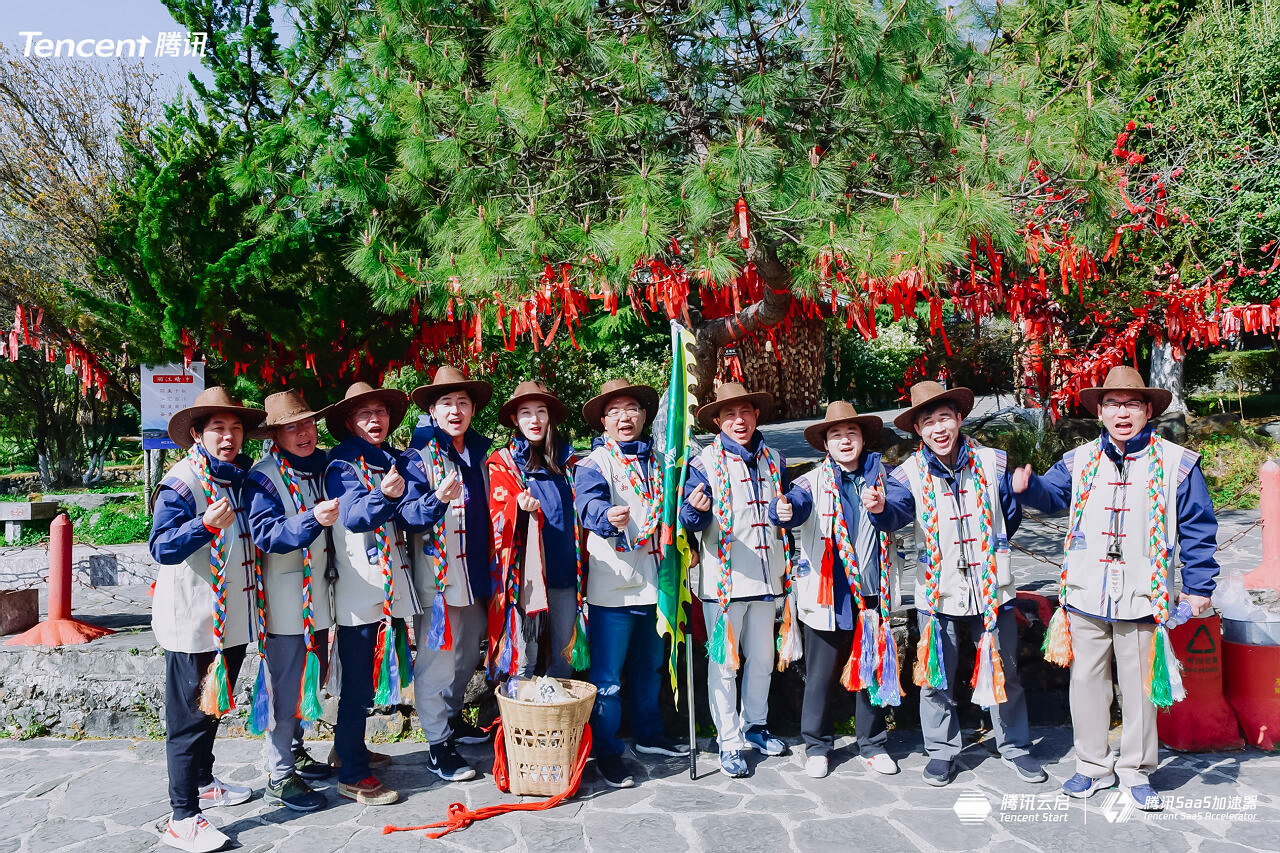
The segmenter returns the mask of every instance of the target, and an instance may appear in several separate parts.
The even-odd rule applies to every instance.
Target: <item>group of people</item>
[[[482,661],[490,679],[583,672],[598,689],[591,720],[596,769],[610,787],[633,786],[620,735],[624,691],[637,754],[686,756],[690,746],[666,735],[660,697],[666,650],[657,610],[664,481],[649,429],[660,403],[656,389],[619,379],[607,381],[582,409],[597,438],[581,459],[558,431],[567,409],[540,381],[521,382],[496,418],[511,433],[498,450],[471,423],[492,398],[492,387],[446,365],[411,395],[358,382],[333,406],[314,412],[295,390],[274,394],[257,410],[212,387],[170,420],[169,435],[186,453],[157,488],[150,549],[163,568],[155,586],[153,626],[166,655],[166,718],[171,817],[164,841],[189,851],[215,850],[227,839],[200,814],[203,808],[246,801],[252,790],[214,777],[212,745],[247,653],[261,657],[250,716],[265,733],[266,797],[299,812],[320,808],[325,800],[309,783],[337,771],[338,795],[366,804],[389,804],[399,797],[376,776],[390,760],[365,745],[365,716],[371,707],[397,702],[410,683],[426,747],[422,765],[448,782],[476,775],[456,748],[489,737],[462,713],[465,689]],[[689,582],[707,629],[708,697],[724,774],[747,776],[746,750],[779,756],[788,747],[768,729],[768,697],[773,668],[804,660],[802,727],[808,775],[823,778],[835,740],[830,695],[837,688],[854,691],[858,759],[877,774],[899,772],[887,749],[886,710],[901,702],[900,657],[889,617],[900,598],[899,575],[911,582],[920,636],[914,667],[930,785],[948,785],[962,744],[954,692],[961,625],[976,644],[972,701],[990,709],[995,741],[1005,763],[1027,783],[1048,778],[1031,753],[1025,696],[1019,681],[1010,542],[1026,505],[1044,511],[1070,510],[1059,601],[1045,644],[1051,660],[1070,665],[1077,771],[1063,791],[1079,798],[1119,782],[1141,809],[1162,807],[1147,778],[1157,761],[1155,706],[1176,700],[1180,688],[1166,633],[1179,605],[1199,615],[1214,591],[1216,523],[1197,455],[1156,435],[1150,422],[1170,401],[1129,368],[1117,368],[1080,402],[1103,421],[1102,433],[1039,476],[960,432],[974,401],[971,391],[921,381],[894,425],[923,441],[917,451],[892,470],[877,451],[883,422],[836,401],[803,435],[824,458],[793,483],[785,459],[756,428],[772,414],[772,397],[726,382],[695,417],[713,436],[689,463],[678,520],[696,548]],[[302,745],[303,721],[318,719],[321,684],[339,697],[331,760],[315,761]],[[912,525],[919,555],[912,570],[897,565],[890,533]],[[425,414],[403,452],[389,443],[413,399]],[[1124,724],[1118,759],[1108,745],[1111,700],[1119,686]],[[242,454],[245,437],[269,439],[257,463]],[[338,444],[327,452],[317,446],[320,419]],[[1180,593],[1172,556],[1178,546],[1183,562]]]

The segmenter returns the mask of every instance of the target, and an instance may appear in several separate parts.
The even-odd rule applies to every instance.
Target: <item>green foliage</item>
[[[872,411],[894,407],[904,382],[904,376],[911,364],[926,351],[919,337],[919,325],[912,317],[880,328],[876,339],[866,340],[857,331],[847,329],[839,320],[829,320],[826,328],[827,365],[824,375],[824,394],[828,400],[846,399],[852,401],[859,410]]]
[[[1201,469],[1204,474],[1215,509],[1251,509],[1259,505],[1258,474],[1260,466],[1275,454],[1274,444],[1268,440],[1259,438],[1243,441],[1238,435],[1220,434],[1208,438],[1194,448],[1201,454]]]

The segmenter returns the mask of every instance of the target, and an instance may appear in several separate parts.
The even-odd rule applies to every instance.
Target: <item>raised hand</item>
[[[693,508],[700,512],[704,512],[712,508],[712,501],[710,496],[706,491],[705,484],[700,483],[689,496],[688,501]]]
[[[520,510],[529,513],[537,512],[540,508],[540,501],[533,496],[530,490],[526,490],[517,494],[516,499],[517,504]]]
[[[318,503],[313,509],[314,518],[324,527],[330,527],[336,522],[339,516],[339,507],[337,499],[330,499]]]
[[[779,495],[775,510],[779,520],[785,523],[790,522],[793,517],[793,507],[786,495]]]
[[[388,498],[393,500],[397,500],[403,495],[405,488],[405,481],[396,468],[393,466],[386,476],[382,478],[380,488],[383,494]]]
[[[629,507],[625,506],[613,506],[607,511],[606,516],[607,520],[618,530],[624,530],[630,519],[631,511]]]
[[[439,483],[435,491],[436,498],[443,503],[451,503],[462,495],[463,491],[462,481],[458,472],[455,468]]]
[[[861,497],[864,508],[871,513],[879,513],[883,511],[885,506],[885,495],[883,490],[878,486],[873,486],[863,489]]]
[[[217,529],[227,529],[235,522],[235,511],[229,499],[224,496],[208,506],[203,514],[202,521],[206,527]]]
[[[1030,477],[1033,474],[1031,465],[1026,465],[1015,469],[1012,476],[1012,486],[1014,493],[1020,494],[1026,491],[1029,486]]]

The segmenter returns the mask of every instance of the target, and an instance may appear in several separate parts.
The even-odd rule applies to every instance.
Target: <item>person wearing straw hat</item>
[[[473,416],[487,405],[493,393],[487,382],[467,379],[461,370],[446,364],[437,370],[431,384],[416,388],[411,397],[429,418],[415,430],[409,453],[409,486],[402,513],[412,534],[411,550],[415,564],[415,583],[425,609],[414,621],[418,646],[414,674],[415,701],[420,725],[429,745],[427,768],[448,782],[473,778],[476,771],[458,754],[457,743],[481,743],[488,739],[487,733],[461,716],[466,687],[481,661],[482,645],[487,629],[487,611],[492,592],[491,559],[493,529],[488,506],[488,486],[485,464],[491,441],[471,428]]]
[[[252,437],[270,440],[262,459],[251,469],[245,484],[251,534],[260,554],[266,601],[266,648],[271,686],[273,724],[265,736],[264,757],[267,773],[266,798],[295,811],[308,812],[322,808],[325,798],[306,783],[330,777],[332,768],[308,755],[303,743],[303,720],[316,721],[321,713],[319,694],[327,667],[329,630],[333,623],[330,601],[329,566],[336,568],[325,531],[338,520],[338,501],[326,498],[323,484],[328,455],[318,447],[317,420],[326,413],[311,410],[300,392],[292,389],[269,395],[263,403],[268,417]]]
[[[700,599],[709,633],[708,691],[710,708],[717,733],[721,770],[734,779],[749,774],[743,751],[748,748],[773,756],[784,754],[787,745],[767,729],[768,697],[775,656],[775,600],[788,594],[792,578],[789,546],[779,525],[791,523],[793,509],[785,494],[789,488],[784,455],[768,447],[756,427],[771,416],[774,401],[769,393],[751,393],[739,382],[721,384],[713,401],[697,409],[697,424],[717,435],[690,463],[680,513],[681,525],[700,536],[698,563],[691,567],[691,585]],[[737,679],[742,666],[741,703]]]
[[[1045,512],[1069,511],[1057,608],[1045,636],[1046,659],[1070,667],[1070,700],[1077,773],[1062,786],[1068,796],[1083,798],[1118,783],[1139,810],[1158,811],[1164,806],[1148,778],[1159,762],[1156,711],[1181,699],[1181,681],[1167,629],[1208,609],[1216,584],[1216,518],[1199,462],[1199,455],[1156,435],[1151,420],[1167,409],[1173,395],[1167,390],[1148,387],[1136,369],[1119,365],[1109,371],[1102,385],[1080,391],[1080,405],[1103,421],[1100,437],[1067,453],[1042,476],[1036,476],[1028,465],[1014,472],[1013,487],[1027,505]],[[1110,711],[1116,686],[1120,691],[1122,727],[1118,757],[1109,747]],[[1176,612],[1173,606],[1177,582],[1172,556],[1179,547],[1183,564]]]
[[[154,587],[152,625],[158,645],[165,650],[165,696],[166,752],[172,813],[161,839],[167,845],[195,853],[218,850],[229,840],[201,814],[202,809],[246,802],[252,789],[220,780],[213,775],[213,747],[221,715],[234,708],[234,686],[249,643],[258,639],[260,611],[255,601],[259,583],[242,490],[250,460],[241,453],[245,435],[266,417],[262,410],[245,406],[218,385],[203,390],[189,407],[174,413],[168,424],[169,437],[186,453],[167,473],[155,491],[149,553],[162,566]]]
[[[1017,627],[1014,609],[1015,588],[1009,562],[1009,538],[1020,524],[1022,511],[1013,489],[1004,451],[983,447],[960,432],[961,423],[973,408],[974,396],[968,388],[945,389],[935,381],[922,381],[910,389],[911,406],[893,420],[898,429],[921,436],[922,446],[889,476],[885,488],[865,489],[862,498],[876,527],[888,533],[914,521],[918,556],[913,596],[921,634],[912,680],[921,687],[920,712],[928,758],[922,775],[929,785],[949,785],[961,746],[961,734],[953,696],[958,655],[956,626],[964,624],[976,642],[973,701],[990,710],[995,743],[1005,763],[1025,782],[1043,782],[1048,776],[1031,754],[1025,695],[1017,673]]]
[[[589,564],[587,590],[590,657],[589,679],[598,689],[591,719],[596,770],[607,785],[617,788],[633,787],[634,781],[622,757],[625,745],[618,735],[622,714],[622,672],[626,668],[631,729],[637,753],[674,756],[688,755],[688,746],[666,737],[659,700],[665,646],[657,625],[657,577],[661,555],[662,471],[647,428],[658,409],[658,392],[651,387],[621,379],[608,379],[582,409],[588,427],[603,433],[594,440],[592,452],[575,468],[575,508],[582,527],[588,531],[586,541]]]
[[[498,412],[498,422],[514,430],[509,444],[490,455],[487,464],[499,577],[489,615],[488,669],[492,678],[507,675],[533,676],[538,663],[541,633],[548,632],[550,644],[546,676],[569,679],[575,670],[585,671],[589,662],[585,620],[582,607],[582,564],[573,498],[572,467],[577,461],[572,448],[558,433],[557,427],[568,414],[562,402],[539,380],[521,382]]]
[[[837,681],[856,695],[855,725],[860,762],[869,769],[887,775],[898,773],[898,764],[887,754],[886,708],[901,703],[897,653],[889,617],[892,604],[890,534],[875,530],[860,497],[865,487],[884,487],[885,472],[880,453],[867,449],[878,446],[883,424],[877,415],[859,415],[852,404],[838,400],[828,406],[823,420],[804,429],[805,441],[825,455],[818,467],[798,479],[786,495],[794,510],[789,525],[799,547],[792,601],[788,601],[784,622],[798,617],[802,624],[805,682],[800,725],[806,746],[805,773],[814,778],[826,777],[835,735],[829,693]],[[789,653],[785,646],[780,651],[785,663]]]
[[[390,764],[390,758],[370,751],[365,742],[365,721],[369,708],[398,703],[413,674],[405,620],[422,611],[413,581],[400,510],[406,493],[405,462],[388,439],[406,415],[410,401],[403,392],[356,382],[347,389],[343,399],[328,408],[324,420],[329,432],[339,443],[331,450],[324,480],[325,494],[339,502],[339,518],[332,528],[338,577],[334,588],[337,657],[340,688],[334,739],[339,795],[366,805],[386,805],[397,801],[399,794],[382,783],[372,770]]]

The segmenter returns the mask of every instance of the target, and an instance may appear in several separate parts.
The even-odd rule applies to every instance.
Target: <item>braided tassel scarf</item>
[[[1103,455],[1103,439],[1100,438],[1082,473],[1078,495],[1072,508],[1067,536],[1064,542],[1063,561],[1060,575],[1059,596],[1059,605],[1053,614],[1047,627],[1042,647],[1045,660],[1061,666],[1069,666],[1073,656],[1071,642],[1069,615],[1066,609],[1067,579],[1071,545],[1073,537],[1081,534],[1080,530],[1085,510]]]
[[[645,507],[644,518],[638,523],[640,534],[635,542],[618,545],[617,550],[624,553],[636,550],[647,544],[652,537],[660,532],[662,510],[664,499],[664,485],[661,471],[658,470],[657,461],[651,453],[648,478],[641,477],[638,462],[634,463],[623,454],[616,441],[612,437],[604,435],[605,446],[615,464],[626,472],[629,486]]]
[[[1150,653],[1148,697],[1157,708],[1166,708],[1186,697],[1180,673],[1180,663],[1174,651],[1167,626],[1170,614],[1170,595],[1168,581],[1170,566],[1170,550],[1167,539],[1167,502],[1163,465],[1162,441],[1153,433],[1148,449],[1149,474],[1147,488],[1149,511],[1149,525],[1148,548],[1151,555],[1152,567],[1150,585],[1157,626]]]
[[[784,604],[783,619],[776,641],[778,656],[777,669],[782,672],[790,663],[803,657],[803,645],[801,641],[795,591],[795,574],[790,543],[783,543],[785,563],[783,578],[783,598]],[[771,455],[765,453],[773,493],[781,498],[781,475]]]
[[[731,565],[731,542],[733,534],[733,518],[731,508],[731,492],[728,477],[726,453],[721,436],[717,435],[714,441],[714,462],[712,474],[713,496],[713,514],[719,528],[717,555],[720,565],[720,570],[716,586],[717,601],[721,611],[714,627],[708,646],[708,654],[713,661],[736,670],[740,665],[736,641],[728,613],[732,588]]]
[[[853,635],[850,655],[843,668],[840,682],[847,690],[855,692],[864,689],[873,689],[877,665],[876,655],[879,613],[868,610],[860,589],[860,568],[855,546],[843,510],[843,495],[837,482],[833,463],[828,463],[823,470],[824,489],[830,497],[833,510],[831,542],[844,570],[846,584],[857,608],[858,614]],[[832,595],[824,589],[824,597]]]
[[[426,555],[433,574],[436,595],[433,600],[431,621],[424,643],[428,649],[446,651],[452,649],[452,633],[445,598],[448,570],[448,553],[445,538],[445,515],[426,531]],[[431,469],[432,480],[437,486],[447,477],[444,462],[437,442],[433,439],[428,441],[424,450]]]
[[[876,656],[878,663],[875,686],[870,695],[873,704],[879,706],[898,706],[901,701],[901,690],[898,663],[898,652],[890,618],[892,592],[891,587],[890,536],[883,531],[879,533],[879,553],[880,561],[878,610],[879,616],[879,631],[876,638]],[[883,468],[877,479],[877,488],[884,492]]]
[[[391,545],[386,523],[378,526],[374,532],[378,553],[378,562],[383,578],[383,611],[375,651],[373,673],[375,706],[399,704],[401,690],[407,687],[412,678],[412,666],[404,620],[392,617],[394,582],[391,561]],[[364,457],[357,458],[359,472],[363,483],[371,493],[374,488],[372,475]]]
[[[978,646],[974,670],[970,684],[974,689],[972,701],[987,708],[1007,700],[1002,660],[996,642],[998,587],[996,550],[992,537],[994,513],[989,487],[984,468],[976,453],[971,450],[970,460],[981,510],[979,518],[979,537],[984,559],[980,581],[983,606],[983,634]]]
[[[223,648],[224,644],[227,607],[226,568],[229,547],[225,530],[219,529],[214,534],[210,546],[211,585],[214,597],[213,614],[213,626],[215,645],[215,655],[202,682],[198,707],[209,716],[220,717],[235,707],[229,684]],[[187,459],[195,471],[206,500],[206,507],[215,502],[216,492],[208,460],[200,453],[198,445],[193,444],[188,453]]]
[[[583,531],[579,524],[576,508],[576,489],[574,481],[573,470],[577,463],[577,456],[571,456],[565,465],[565,474],[570,488],[571,498],[569,505],[574,542],[576,566],[576,598],[577,612],[573,637],[561,653],[575,672],[586,671],[590,665],[590,656],[585,612],[583,598],[583,583],[585,564],[582,548]]]
[[[913,682],[919,686],[945,690],[948,685],[942,663],[941,628],[936,615],[939,599],[939,577],[942,561],[936,491],[922,448],[914,457],[922,478],[922,525],[924,529],[925,545],[928,551],[925,569],[925,603],[928,616],[917,647],[917,653],[913,674]]]
[[[262,735],[273,730],[276,724],[273,715],[272,684],[267,664],[266,645],[266,602],[262,552],[255,547],[254,552],[254,570],[255,612],[257,628],[257,654],[259,658],[259,665],[251,695],[251,702],[247,728],[251,734]]]
[[[319,675],[320,667],[314,635],[315,629],[313,594],[313,567],[311,547],[305,544],[301,549],[303,570],[302,593],[302,616],[305,656],[300,685],[298,718],[311,721],[318,719],[322,712],[319,696],[320,679]],[[294,476],[292,468],[273,445],[270,451],[296,513],[301,514],[309,509]]]

